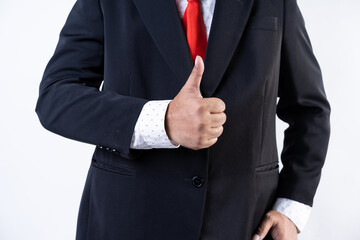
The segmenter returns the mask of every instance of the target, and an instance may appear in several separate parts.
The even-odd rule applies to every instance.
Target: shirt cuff
[[[312,207],[294,200],[289,199],[285,198],[277,198],[277,199],[272,209],[283,214],[287,217],[296,225],[298,232],[301,232],[306,224],[310,215]]]
[[[154,101],[149,101],[144,105],[136,123],[130,146],[130,148],[139,149],[164,148],[178,148],[180,145],[173,141],[169,139],[166,133],[165,128],[165,116],[168,105],[172,100],[152,100]]]

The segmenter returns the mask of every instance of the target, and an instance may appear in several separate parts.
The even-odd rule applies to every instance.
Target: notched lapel
[[[217,0],[216,3],[208,43],[205,58],[205,70],[201,84],[201,91],[204,97],[208,97],[212,96],[221,80],[232,58],[247,22],[253,5],[253,0]]]
[[[205,70],[200,88],[204,97],[208,97],[212,96],[220,82],[229,64],[243,32],[250,14],[254,0],[217,0],[216,3],[205,58]],[[193,67],[193,63],[186,38],[176,4],[174,0],[159,0],[154,3],[148,0],[133,0],[144,23],[159,50],[168,64],[180,81],[180,86],[184,85]]]
[[[176,0],[159,0],[154,2],[147,0],[133,0],[144,23],[159,50],[168,64],[180,81],[181,86],[185,83],[193,67],[193,63],[189,49],[175,1]]]

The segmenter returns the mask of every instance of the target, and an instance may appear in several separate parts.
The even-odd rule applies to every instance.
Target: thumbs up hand
[[[200,91],[200,85],[204,69],[204,64],[201,57],[197,56],[195,60],[195,65],[187,81],[173,100],[169,103],[165,118],[165,128],[169,139],[185,147],[195,150],[209,147],[216,143],[216,142],[223,131],[223,125],[226,121],[225,108],[225,104],[221,99],[213,97],[211,98],[203,98]]]

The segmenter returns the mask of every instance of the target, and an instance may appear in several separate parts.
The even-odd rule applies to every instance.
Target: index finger
[[[205,98],[207,102],[208,106],[208,109],[210,113],[221,113],[225,111],[225,105],[224,101],[219,98],[213,97],[209,98]]]

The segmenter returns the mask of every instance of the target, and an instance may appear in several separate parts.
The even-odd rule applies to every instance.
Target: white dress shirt
[[[165,116],[168,105],[172,100],[157,100],[155,101],[148,101],[144,106],[137,121],[132,138],[130,147],[134,149],[168,148],[176,148],[181,146],[171,141],[168,137],[165,130]],[[281,213],[288,217],[297,227],[298,231],[302,231],[309,217],[311,211],[311,207],[302,203],[286,198],[278,198],[275,203],[272,209]],[[208,39],[209,37],[212,19],[216,0],[201,0],[201,9],[206,29],[207,37]],[[187,6],[187,0],[176,0],[176,3],[181,19]]]

